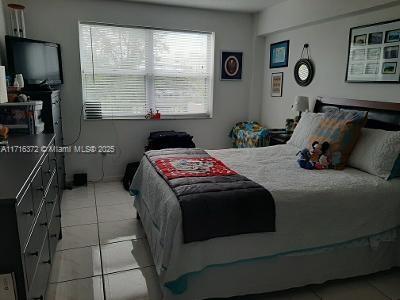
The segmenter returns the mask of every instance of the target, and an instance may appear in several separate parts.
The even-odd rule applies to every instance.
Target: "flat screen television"
[[[55,43],[10,36],[6,36],[6,47],[7,51],[8,73],[11,75],[18,74],[22,74],[27,85],[37,85],[45,83],[51,86],[59,85],[63,83],[62,66],[61,60],[60,45]]]

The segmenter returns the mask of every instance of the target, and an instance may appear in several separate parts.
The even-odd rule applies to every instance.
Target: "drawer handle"
[[[42,295],[39,297],[33,297],[32,300],[44,300],[44,297]]]
[[[46,261],[41,262],[44,264],[51,264],[51,259],[50,259]]]
[[[50,159],[55,162],[58,160],[55,158]]]
[[[33,216],[34,213],[33,210],[29,210],[31,211],[23,212],[24,215],[28,215]]]
[[[39,252],[37,251],[33,252],[27,254],[30,256],[39,256]]]
[[[41,222],[40,226],[48,226],[48,223],[46,222],[42,223]]]
[[[54,201],[48,201],[47,204],[54,204]]]
[[[49,238],[57,238],[57,234],[53,234],[49,236],[51,237]]]

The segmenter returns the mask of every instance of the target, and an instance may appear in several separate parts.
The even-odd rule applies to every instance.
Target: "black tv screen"
[[[25,83],[29,85],[36,85],[46,81],[47,84],[52,85],[58,85],[63,83],[62,68],[60,50],[59,44],[10,36],[6,36],[6,42],[8,66],[8,72],[10,75],[21,74],[23,75]]]

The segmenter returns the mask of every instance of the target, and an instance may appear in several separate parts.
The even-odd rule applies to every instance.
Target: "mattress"
[[[190,274],[200,272],[210,266],[229,264],[256,258],[265,258],[306,252],[337,245],[361,238],[373,236],[398,227],[400,222],[400,179],[388,181],[350,167],[342,171],[332,170],[305,170],[298,167],[296,160],[297,149],[289,144],[262,148],[210,150],[206,151],[212,156],[224,162],[227,166],[268,189],[273,195],[276,206],[276,232],[247,234],[213,239],[206,241],[183,244],[181,212],[178,202],[173,192],[144,157],[132,183],[131,189],[138,191],[134,204],[141,215],[145,216],[144,228],[147,235],[160,281],[175,293],[185,292],[186,287],[181,279]]]

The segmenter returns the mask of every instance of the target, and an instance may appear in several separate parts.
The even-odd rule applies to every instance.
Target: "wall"
[[[151,5],[118,1],[87,0],[83,1],[73,0],[23,0],[18,2],[26,5],[26,20],[28,37],[61,43],[65,83],[63,88],[62,111],[65,143],[71,142],[77,134],[79,125],[79,117],[82,103],[78,37],[78,21],[91,21],[117,24],[150,26],[163,28],[208,31],[214,31],[216,35],[215,52],[214,118],[203,120],[163,120],[159,121],[137,120],[113,121],[83,121],[81,137],[77,144],[84,145],[118,145],[118,154],[107,156],[104,161],[105,178],[118,178],[122,176],[126,163],[140,159],[149,133],[155,130],[185,130],[192,134],[197,145],[206,148],[221,148],[230,146],[228,135],[231,126],[237,122],[248,118],[248,101],[252,74],[253,24],[252,16],[248,14],[222,12]],[[239,50],[244,52],[244,72],[242,81],[232,82],[220,81],[220,53],[222,49],[227,50]],[[95,180],[101,177],[101,155],[70,154],[66,158],[67,176],[77,172],[87,172],[90,180]]]
[[[262,122],[268,127],[283,127],[285,119],[294,115],[290,110],[291,106],[296,95],[304,95],[312,97],[321,95],[368,100],[400,102],[400,84],[377,84],[345,83],[349,31],[351,27],[400,18],[400,5],[392,7],[368,12],[355,16],[342,17],[314,25],[302,27],[297,29],[267,35],[266,42],[265,56],[268,61],[270,44],[276,42],[284,40],[290,40],[289,67],[279,69],[270,69],[266,67],[264,83],[264,91],[262,107]],[[304,43],[309,43],[312,59],[315,65],[316,72],[313,82],[307,87],[299,87],[294,79],[293,72],[295,64],[300,57]],[[270,97],[271,76],[272,72],[284,72],[283,97],[279,98]]]
[[[333,0],[286,0],[270,7],[258,14],[256,29],[258,35],[264,35],[280,31],[288,30],[297,27],[313,24],[331,19],[364,12],[375,9],[395,5],[400,3],[400,1],[396,0]]]
[[[5,41],[4,37],[7,33],[7,29],[5,20],[6,14],[6,7],[2,0],[0,0],[0,65],[5,65],[6,58],[5,47]]]

